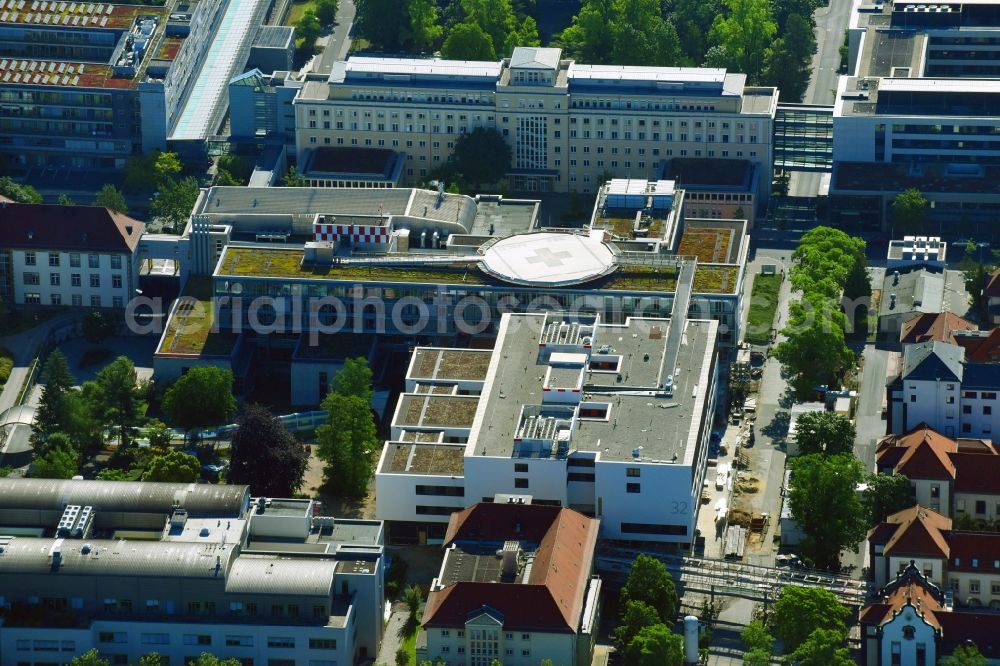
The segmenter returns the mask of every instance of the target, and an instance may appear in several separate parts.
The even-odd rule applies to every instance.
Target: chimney
[[[501,580],[504,582],[513,582],[516,577],[518,569],[518,561],[520,553],[520,544],[516,541],[505,541],[502,551],[502,561]]]

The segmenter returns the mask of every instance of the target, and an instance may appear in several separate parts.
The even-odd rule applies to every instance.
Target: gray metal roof
[[[938,313],[942,309],[944,294],[945,279],[942,273],[920,269],[904,273],[897,277],[889,272],[885,277],[880,305],[880,316],[911,312],[922,313]],[[895,295],[894,303],[890,296]]]
[[[0,577],[19,574],[90,575],[134,577],[202,578],[207,579],[222,578],[236,552],[233,546],[179,542],[61,539],[25,537],[15,537],[0,541]],[[57,545],[60,554],[58,567],[53,567],[51,553]]]
[[[273,594],[311,596],[330,596],[337,566],[337,560],[299,559],[284,559],[244,556],[234,562],[227,577],[225,592],[232,594]]]
[[[0,478],[0,509],[61,510],[68,504],[92,506],[98,511],[110,511],[140,513],[170,513],[176,503],[194,516],[241,517],[249,501],[248,486],[230,485],[81,480],[23,479]]]
[[[923,343],[908,345],[903,352],[903,364],[902,379],[907,380],[941,380],[962,381],[964,370],[963,362],[964,356],[964,349],[956,345],[935,341],[929,341]]]
[[[554,69],[558,67],[562,49],[556,48],[526,47],[516,47],[513,51],[510,61],[510,67],[515,68],[521,67],[528,68],[543,68]]]
[[[294,28],[290,26],[261,26],[257,34],[253,44],[254,47],[277,48],[287,48],[294,39]]]

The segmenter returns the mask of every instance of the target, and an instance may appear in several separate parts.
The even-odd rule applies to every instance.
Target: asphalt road
[[[351,42],[350,34],[356,13],[356,9],[353,0],[341,0],[338,6],[335,22],[335,27],[332,33],[326,38],[326,43],[321,53],[317,56],[313,66],[314,73],[329,74],[334,63],[345,58]]]

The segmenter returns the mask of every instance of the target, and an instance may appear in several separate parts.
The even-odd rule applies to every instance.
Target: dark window
[[[626,469],[627,477],[639,477],[641,473],[640,468],[630,467]]]
[[[986,514],[986,502],[981,500],[977,500],[975,504],[975,510],[976,514]]]
[[[679,525],[638,523],[622,522],[620,528],[622,532],[639,534],[662,535],[687,535],[687,526]]]
[[[514,469],[515,473],[528,473],[528,463],[515,463]]]
[[[462,487],[441,486],[433,485],[417,485],[415,491],[417,495],[455,496],[464,496],[464,488]]]
[[[971,414],[972,410],[971,409],[971,405],[963,405],[963,414]]]
[[[529,488],[529,480],[526,478],[514,478],[514,484],[515,488]]]
[[[639,483],[627,483],[626,488],[628,493],[639,493],[641,492]]]
[[[982,409],[983,409],[983,415],[991,415],[992,413],[992,407],[989,405],[984,405]]]
[[[318,649],[335,650],[337,646],[336,639],[309,638],[309,649]]]
[[[461,511],[463,507],[449,507],[427,506],[417,505],[415,508],[415,513],[419,515],[433,515],[446,516],[457,511]]]
[[[567,465],[573,467],[580,467],[595,468],[595,459],[591,458],[569,458]]]
[[[595,481],[595,473],[569,472],[567,476],[568,481],[593,482]]]

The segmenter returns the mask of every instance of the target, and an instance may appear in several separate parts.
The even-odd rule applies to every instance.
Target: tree
[[[825,589],[794,586],[785,586],[775,606],[771,621],[776,636],[782,640],[786,653],[793,653],[816,629],[836,631],[842,638],[847,636],[846,621],[850,614],[850,610],[839,602],[835,594]]]
[[[109,427],[117,429],[119,446],[125,448],[130,445],[135,426],[138,424],[143,408],[137,388],[138,380],[134,365],[129,358],[121,356],[96,374],[94,400],[90,406],[92,413]]]
[[[161,406],[173,424],[187,432],[197,428],[204,428],[225,423],[236,410],[236,401],[232,394],[233,375],[230,370],[212,366],[195,366],[182,375],[166,390]]]
[[[574,57],[580,62],[599,64],[670,66],[681,64],[681,44],[675,26],[665,19],[659,3],[655,0],[585,0],[580,11],[569,26],[562,32],[557,41],[564,49],[568,57]]]
[[[197,659],[189,661],[187,666],[240,666],[240,660],[233,658],[221,659],[209,653],[205,652],[206,653],[201,653]]]
[[[96,648],[75,657],[69,662],[69,666],[111,666],[111,662],[105,658],[101,657]]]
[[[683,651],[683,641],[680,635],[672,633],[667,625],[657,624],[642,629],[629,644],[626,650],[623,662],[626,666],[682,666],[684,658]]]
[[[124,175],[123,188],[125,192],[147,192],[156,188],[159,182],[155,166],[159,151],[154,151],[147,154],[133,155],[127,158],[123,170]]]
[[[113,468],[108,467],[97,473],[96,477],[98,480],[109,481],[125,481],[129,480],[125,471],[121,469]]]
[[[621,606],[626,609],[630,600],[642,601],[656,610],[662,623],[672,624],[678,608],[678,597],[673,579],[666,569],[662,562],[648,555],[639,554],[632,563],[628,579],[620,594]]]
[[[33,462],[30,472],[31,478],[60,479],[70,479],[77,474],[78,464],[78,455],[71,443],[68,436],[63,433],[54,433],[49,437],[48,450]]]
[[[160,482],[191,483],[197,480],[200,475],[201,466],[197,457],[184,452],[175,450],[160,456],[153,457],[149,464],[143,477],[144,481]]]
[[[45,442],[50,434],[56,432],[66,432],[69,428],[69,409],[66,396],[74,387],[75,381],[65,355],[60,350],[56,349],[51,352],[46,360],[42,374],[44,383],[32,427],[32,439],[36,446]]]
[[[910,188],[896,195],[891,205],[891,217],[894,235],[909,235],[922,233],[926,228],[929,221],[929,213],[930,207],[929,202],[920,191],[914,188]]]
[[[748,651],[764,651],[769,657],[773,652],[773,648],[774,638],[767,629],[763,622],[755,620],[748,625],[741,634],[741,638],[746,646]]]
[[[355,0],[356,14],[354,24],[359,35],[368,40],[376,49],[388,52],[397,52],[401,50],[404,27],[409,26],[409,19],[406,3],[399,0]]]
[[[620,622],[611,633],[616,650],[623,654],[636,635],[645,627],[661,623],[661,619],[656,609],[643,601],[635,600],[630,600],[625,603]]]
[[[409,19],[409,37],[408,41],[412,44],[413,50],[421,52],[431,51],[441,38],[443,33],[443,28],[439,24],[437,4],[435,0],[410,0],[407,4],[407,11]]]
[[[307,183],[306,179],[296,169],[293,165],[283,177],[282,176],[281,186],[286,187],[306,187]]]
[[[395,662],[396,666],[407,666],[409,663],[409,653],[405,648],[401,646],[397,650],[395,654]]]
[[[845,644],[846,638],[844,634],[836,630],[824,629],[815,629],[799,646],[791,655],[791,660],[800,666],[854,666],[856,662],[851,657],[848,649]]]
[[[819,225],[802,236],[796,249],[792,254],[794,264],[790,272],[790,276],[793,287],[807,294],[817,293],[838,300],[847,282],[848,275],[855,263],[860,262],[866,265],[864,240],[853,237],[838,229]]]
[[[162,218],[171,225],[175,227],[184,223],[190,215],[197,200],[200,190],[197,180],[193,177],[188,177],[178,181],[170,180],[161,187],[151,204],[150,211],[153,216]]]
[[[178,174],[182,172],[182,166],[177,154],[173,152],[161,152],[155,155],[153,166],[157,179],[158,184],[161,186],[175,179]]]
[[[157,419],[153,419],[147,426],[146,431],[146,435],[151,450],[158,453],[164,453],[170,447],[171,441],[171,432],[167,425]]]
[[[465,23],[478,25],[489,37],[499,56],[511,55],[509,52],[499,53],[508,43],[508,36],[517,29],[516,23],[517,19],[510,0],[459,0],[465,17]]]
[[[801,102],[808,86],[811,70],[811,59],[816,47],[813,25],[811,21],[798,14],[792,14],[787,19],[782,36],[775,40],[766,53],[762,81],[779,88],[780,101],[796,103]]]
[[[61,193],[57,199],[57,205],[66,206],[72,206],[76,205],[75,201],[71,197],[64,193]]]
[[[324,484],[335,494],[350,497],[364,497],[374,470],[373,453],[380,447],[369,401],[356,395],[345,395],[332,391],[323,401],[322,408],[329,414],[327,423],[320,426],[316,432],[316,455],[325,461]]]
[[[789,501],[792,515],[805,534],[802,546],[802,553],[819,567],[834,570],[838,568],[840,552],[847,547],[857,553],[858,543],[866,536],[867,518],[865,510],[857,496],[856,489],[864,477],[862,465],[851,453],[828,456],[814,454],[793,459],[789,493]]]
[[[316,16],[324,26],[332,25],[335,21],[339,5],[338,0],[318,0],[316,7]]]
[[[986,666],[987,660],[980,652],[977,646],[971,642],[967,642],[957,647],[950,656],[944,657],[938,661],[939,666]]]
[[[540,42],[536,20],[530,16],[525,16],[518,26],[508,34],[505,44],[505,53],[510,55],[517,46],[536,47],[540,46]]]
[[[0,177],[0,195],[8,198],[18,203],[37,204],[42,204],[44,201],[40,193],[33,187],[27,184],[21,184],[14,181],[9,177]]]
[[[863,502],[865,508],[869,526],[874,526],[885,521],[888,516],[907,508],[912,507],[915,503],[914,489],[910,481],[906,476],[899,474],[891,475],[873,474],[868,477]]]
[[[115,212],[123,214],[127,212],[127,205],[122,192],[112,184],[105,184],[96,194],[94,199],[92,205],[103,207]]]
[[[295,35],[297,39],[302,41],[302,48],[311,52],[315,42],[322,32],[322,23],[314,10],[308,9],[302,16],[295,25]]]
[[[743,659],[743,666],[770,666],[772,662],[772,654],[766,651],[759,649],[753,649],[745,652]]]
[[[365,357],[356,357],[346,359],[342,368],[334,377],[331,383],[331,391],[346,395],[358,396],[369,402],[372,400],[372,372]]]
[[[288,497],[294,494],[301,485],[308,463],[308,457],[303,448],[292,435],[268,409],[258,404],[247,404],[237,420],[237,428],[232,437],[230,447],[230,466],[227,478],[229,483],[249,485],[252,495],[270,497]]]
[[[470,132],[464,133],[456,139],[452,159],[453,168],[462,174],[470,184],[477,186],[484,183],[496,183],[510,170],[512,153],[510,147],[498,131],[491,128],[477,127]],[[488,155],[489,159],[482,158]]]
[[[416,585],[410,585],[405,588],[403,595],[403,600],[407,605],[409,616],[407,622],[411,625],[415,626],[417,621],[417,616],[423,597],[420,587]]]
[[[161,656],[156,652],[152,652],[139,658],[138,666],[169,666],[169,659],[166,655]]]
[[[722,47],[736,70],[746,73],[749,81],[753,83],[758,82],[762,69],[762,55],[775,35],[777,28],[772,16],[769,0],[722,0],[727,12],[716,19],[709,34],[711,42]]]
[[[834,301],[820,296],[806,294],[802,301],[791,302],[789,323],[782,332],[788,338],[776,346],[775,355],[791,378],[791,384],[799,396],[808,396],[814,386],[823,384],[836,385],[843,372],[854,364],[854,354],[846,345],[845,330],[847,326],[847,317],[839,309]]]
[[[457,60],[490,61],[496,60],[496,51],[489,35],[478,24],[466,22],[458,24],[451,29],[442,46],[442,56],[447,59]]]
[[[855,427],[849,419],[833,412],[822,411],[800,414],[796,422],[796,432],[795,437],[800,455],[807,455],[815,453],[823,454],[828,456],[852,452],[856,433]]]
[[[856,301],[863,299],[867,303],[871,301],[872,294],[871,281],[868,271],[867,259],[863,253],[852,263],[844,284],[844,298]]]
[[[107,314],[99,310],[91,310],[82,323],[82,331],[86,339],[93,344],[98,344],[107,338],[113,336],[117,331],[117,323]]]

